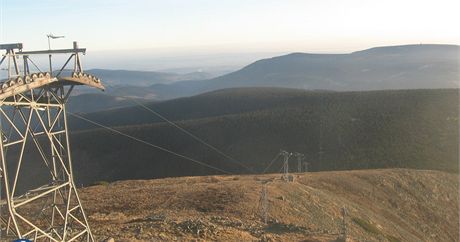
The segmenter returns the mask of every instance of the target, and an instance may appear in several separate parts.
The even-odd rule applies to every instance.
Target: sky
[[[343,53],[377,46],[427,43],[460,44],[460,32],[458,26],[460,22],[460,1],[456,0],[316,0],[140,0],[0,0],[0,43],[15,42],[23,42],[26,49],[47,49],[46,34],[66,35],[64,39],[53,40],[52,44],[53,48],[68,48],[73,40],[78,40],[81,45],[92,51],[111,53],[116,50],[141,54],[155,52],[158,56],[191,55],[210,55],[222,53],[283,53],[292,52]]]

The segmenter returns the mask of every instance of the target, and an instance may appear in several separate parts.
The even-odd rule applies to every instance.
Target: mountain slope
[[[72,96],[69,100],[67,104],[67,110],[78,113],[85,112],[95,112],[103,110],[107,110],[119,108],[124,107],[131,106],[136,103],[131,99],[133,98],[117,97],[113,96],[104,94],[92,93],[86,93],[88,94],[83,94],[75,96]],[[136,99],[142,102],[146,100],[140,99]]]
[[[459,65],[460,47],[455,45],[407,45],[403,46],[380,47],[346,54],[316,54],[296,53],[257,61],[240,70],[223,76],[208,80],[187,82],[178,82],[171,84],[158,84],[151,87],[157,99],[167,99],[193,95],[222,88],[260,86],[299,88],[312,90],[319,89],[342,91],[349,91],[395,89],[442,88],[459,88]]]
[[[269,108],[282,107],[299,104],[327,92],[321,91],[315,92],[297,89],[277,88],[259,88],[236,88],[219,90],[190,97],[176,99],[160,102],[144,102],[145,106],[156,111],[171,120],[181,120],[205,118],[247,112]],[[131,101],[132,106],[113,109],[111,110],[94,112],[85,114],[86,117],[97,122],[101,122],[107,125],[114,126],[134,125],[143,124],[155,123],[164,121],[156,116],[135,104],[135,102]],[[71,122],[72,130],[93,128],[93,126],[87,122],[72,118]]]
[[[311,92],[271,88],[273,89],[232,89],[156,104],[154,109],[177,122],[180,126],[255,170],[261,172],[280,149],[305,153],[312,171],[398,167],[444,170],[458,172],[458,106],[459,95],[457,89],[350,92]],[[71,133],[76,177],[82,183],[90,183],[96,180],[144,179],[162,177],[215,174],[220,173],[105,130],[96,129]],[[123,125],[115,128],[133,136],[223,169],[238,173],[249,172],[170,125],[155,120],[152,114],[135,108],[126,108],[86,117],[106,125]],[[269,170],[273,172],[280,170],[281,164],[279,159]],[[291,159],[291,169],[296,169],[296,161]],[[260,95],[269,92],[273,95]]]
[[[336,241],[343,229],[341,210],[344,206],[347,210],[346,223],[348,238],[352,241],[459,241],[458,194],[458,175],[432,171],[419,171],[404,169],[302,173],[294,174],[294,182],[282,182],[279,174],[264,175],[192,177],[134,181],[123,181],[81,189],[80,194],[95,235],[99,241],[112,236],[116,241],[123,239],[149,241],[190,241],[195,240],[218,241]],[[268,224],[263,222],[261,193],[264,181],[271,181],[266,185]]]

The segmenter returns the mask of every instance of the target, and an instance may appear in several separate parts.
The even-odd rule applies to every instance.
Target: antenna
[[[48,46],[49,48],[47,49],[51,50],[51,41],[49,40],[54,39],[64,38],[66,36],[56,36],[51,33],[47,35],[48,42]],[[49,72],[51,73],[53,72],[52,67],[52,56],[53,55],[49,54]]]
[[[48,45],[50,51],[51,49],[50,40],[53,39],[65,38],[65,36],[56,36],[51,33],[46,35],[48,39]]]

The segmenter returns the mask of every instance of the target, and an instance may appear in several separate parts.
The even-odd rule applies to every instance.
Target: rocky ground
[[[113,238],[113,241],[290,241],[340,241],[345,226],[348,241],[459,241],[458,175],[434,171],[427,171],[400,169],[372,170],[304,173],[293,174],[293,182],[284,182],[279,174],[230,176],[187,177],[150,180],[123,181],[93,186],[81,189],[80,193],[94,233],[98,240]],[[266,184],[266,200],[262,196],[263,184]],[[343,217],[343,207],[347,213]],[[268,219],[265,224],[265,213]]]

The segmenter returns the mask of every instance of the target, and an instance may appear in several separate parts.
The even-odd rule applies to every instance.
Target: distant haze
[[[206,54],[197,52],[171,53],[157,52],[154,50],[143,50],[125,51],[96,51],[88,52],[87,57],[84,58],[85,64],[87,68],[117,69],[132,70],[157,71],[180,73],[196,72],[200,71],[214,73],[212,72],[224,73],[237,70],[257,60],[285,54],[281,52],[272,52],[222,53]]]
[[[77,40],[91,51],[108,50],[151,50],[157,53],[167,53],[171,55],[192,55],[197,52],[202,54],[272,52],[349,52],[376,46],[423,43],[460,44],[460,34],[458,30],[460,1],[456,0],[394,0],[382,1],[348,0],[339,1],[327,0],[320,1],[306,0],[224,0],[220,1],[208,0],[170,0],[166,1],[152,0],[83,0],[70,2],[53,0],[30,1],[24,0],[0,0],[0,42],[24,42],[26,49],[47,49],[46,33],[51,32],[58,35],[65,35],[66,38],[53,41],[52,46],[58,48],[68,47],[72,40]]]
[[[397,46],[379,47],[346,54],[319,54],[297,53],[259,60],[237,71],[213,79],[198,81],[181,81],[169,84],[158,83],[148,88],[136,89],[143,92],[143,96],[154,96],[158,99],[167,99],[198,94],[208,91],[234,87],[283,87],[316,90],[352,91],[369,90],[398,89],[437,88],[458,88],[459,76],[459,65],[460,49],[458,45],[405,45]],[[137,97],[141,92],[136,92]]]

